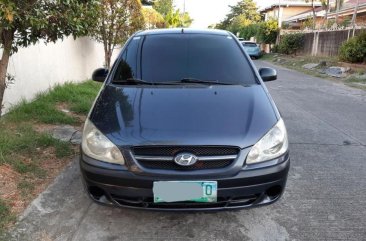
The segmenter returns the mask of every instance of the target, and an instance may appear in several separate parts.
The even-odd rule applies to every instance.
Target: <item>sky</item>
[[[191,27],[196,28],[207,28],[211,24],[217,23],[221,21],[226,15],[229,11],[229,5],[235,5],[239,0],[175,0],[175,4],[176,8],[183,10],[184,2],[185,1],[186,10],[194,20]],[[259,7],[265,6],[278,1],[274,0],[254,0]]]

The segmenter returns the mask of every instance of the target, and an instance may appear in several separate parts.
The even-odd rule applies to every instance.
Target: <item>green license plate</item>
[[[154,203],[169,202],[177,202],[188,201],[208,203],[213,202],[217,202],[217,181],[156,181],[153,185]]]

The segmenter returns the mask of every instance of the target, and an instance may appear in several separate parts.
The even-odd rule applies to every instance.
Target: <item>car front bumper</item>
[[[258,58],[262,56],[261,55],[260,53],[248,53],[249,56],[252,57]]]
[[[286,184],[287,176],[290,164],[290,159],[288,153],[280,158],[277,164],[272,166],[253,169],[243,169],[233,176],[214,178],[216,177],[206,178],[208,177],[201,178],[197,176],[192,179],[192,175],[189,180],[214,181],[218,182],[217,202],[213,203],[180,202],[168,203],[153,203],[153,181],[171,181],[188,180],[185,178],[147,176],[134,173],[126,169],[111,169],[109,163],[105,169],[104,163],[99,162],[84,155],[81,155],[80,164],[84,185],[87,192],[92,200],[101,204],[139,209],[178,211],[194,211],[234,209],[251,207],[273,203],[279,199],[283,193]]]

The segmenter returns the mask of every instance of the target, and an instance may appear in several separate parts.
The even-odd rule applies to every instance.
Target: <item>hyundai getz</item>
[[[238,40],[231,32],[215,30],[167,29],[142,31],[133,35],[126,43],[110,70],[102,68],[94,71],[92,79],[104,83],[85,123],[81,148],[80,166],[86,190],[91,199],[101,204],[140,209],[181,211],[230,209],[250,207],[272,203],[279,199],[284,190],[290,163],[287,132],[283,121],[263,82],[277,79],[276,70],[269,68],[261,68],[258,72]]]

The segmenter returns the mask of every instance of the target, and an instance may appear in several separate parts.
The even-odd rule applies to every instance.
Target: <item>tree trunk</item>
[[[3,44],[4,49],[3,50],[2,56],[0,62],[0,116],[1,118],[3,104],[2,106],[4,94],[6,86],[6,78],[8,65],[11,53],[12,41],[13,43],[14,36],[14,32],[11,30],[3,30],[1,33],[1,41]]]
[[[105,50],[105,65],[106,65],[105,67],[109,69],[110,69],[111,61],[112,54],[113,52],[112,50],[108,48],[108,49]]]

